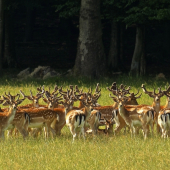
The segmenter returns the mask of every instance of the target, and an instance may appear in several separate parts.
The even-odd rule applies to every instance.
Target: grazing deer
[[[59,121],[60,117],[59,116],[54,110],[43,108],[30,108],[28,109],[23,109],[23,111],[24,111],[28,114],[30,119],[29,120],[30,123],[29,124],[27,129],[28,131],[28,128],[41,128],[45,126],[46,128],[46,132],[45,137],[48,138],[49,136],[49,134],[50,130],[53,134],[53,136],[56,136],[56,133],[54,129],[52,127],[51,129],[51,124],[55,121]]]
[[[0,138],[4,138],[4,131],[9,127],[15,116],[17,108],[17,104],[18,105],[22,103],[24,99],[19,99],[20,95],[17,95],[18,97],[16,101],[15,102],[15,98],[12,98],[10,94],[8,95],[9,99],[6,98],[5,103],[4,101],[3,106],[9,106],[9,111],[5,111],[2,113],[0,113]],[[0,100],[0,104],[1,103],[5,100]]]

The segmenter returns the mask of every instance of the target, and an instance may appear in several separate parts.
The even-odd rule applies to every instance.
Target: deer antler
[[[149,95],[150,97],[154,97],[155,95],[155,90],[154,88],[154,92],[151,92],[147,91],[144,84],[142,84],[141,87],[144,93]]]
[[[95,94],[97,94],[101,92],[101,88],[99,91],[99,84],[98,82],[95,90]]]

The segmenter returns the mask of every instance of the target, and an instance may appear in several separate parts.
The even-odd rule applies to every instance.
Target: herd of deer
[[[9,93],[1,96],[0,105],[7,106],[10,108],[0,109],[0,138],[4,140],[4,134],[5,130],[8,130],[8,136],[12,135],[13,131],[21,133],[24,139],[31,134],[35,136],[44,129],[45,138],[48,138],[51,132],[54,137],[61,134],[62,128],[66,125],[68,126],[73,137],[73,141],[74,141],[78,133],[84,137],[88,125],[95,136],[98,133],[100,125],[105,125],[106,129],[104,131],[109,134],[112,133],[117,134],[123,128],[129,127],[132,136],[139,132],[140,128],[143,132],[145,140],[151,127],[152,134],[154,124],[156,124],[158,133],[161,133],[163,138],[167,138],[170,130],[170,85],[166,90],[162,91],[158,88],[159,92],[155,94],[155,89],[151,92],[146,90],[146,89],[143,83],[141,87],[144,93],[155,99],[154,100],[151,106],[143,104],[139,106],[137,99],[141,97],[141,95],[137,96],[139,94],[130,93],[130,87],[126,88],[127,87],[121,84],[119,88],[115,82],[114,82],[110,88],[106,88],[113,94],[108,95],[114,100],[114,104],[110,106],[100,106],[97,101],[101,95],[101,90],[98,83],[93,94],[91,88],[86,93],[81,90],[79,90],[77,86],[73,87],[72,84],[66,92],[61,87],[55,86],[53,93],[48,90],[44,90],[44,86],[37,88],[37,93],[34,97],[30,90],[30,96],[26,96],[20,89],[20,94],[13,96]],[[164,106],[160,106],[160,98],[165,95],[167,96],[167,101]],[[28,104],[23,106],[19,106],[26,98],[32,101],[32,104]],[[47,105],[39,105],[39,99],[42,98]],[[75,107],[73,106],[75,101],[80,101],[79,106]],[[113,133],[113,124],[117,125]],[[23,99],[19,99],[21,94]]]

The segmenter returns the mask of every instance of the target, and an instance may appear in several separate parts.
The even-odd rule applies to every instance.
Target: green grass
[[[77,139],[73,145],[72,142],[72,136],[67,127],[63,128],[61,136],[54,139],[45,140],[43,136],[40,136],[36,139],[30,138],[24,142],[21,136],[7,139],[0,143],[0,169],[70,169],[104,169],[108,170],[113,169],[168,169],[170,161],[170,143],[169,139],[165,140],[161,139],[160,136],[150,136],[145,142],[141,133],[135,138],[131,138],[129,133],[125,135],[121,132],[117,137],[112,136],[100,135],[94,139],[91,135],[87,135],[85,143],[82,139]],[[85,91],[91,86],[93,91],[98,81],[102,90],[102,94],[99,100],[100,105],[110,105],[113,103],[112,99],[108,97],[109,93],[106,88],[116,81],[119,86],[122,83],[132,87],[132,91],[137,92],[138,87],[142,93],[141,87],[142,82],[146,85],[147,90],[153,90],[154,87],[164,86],[169,84],[168,81],[157,81],[152,78],[134,78],[127,76],[121,76],[113,79],[105,78],[100,80],[96,80],[81,78],[76,78],[68,77],[55,79],[51,79],[47,81],[30,79],[21,81],[16,79],[2,78],[0,82],[0,94],[10,91],[13,95],[19,92],[21,88],[25,94],[29,96],[29,90],[30,88],[35,95],[37,87],[44,84],[45,88],[50,86],[52,89],[56,83],[58,86],[62,85],[64,89],[67,89],[70,84],[77,85]],[[153,99],[143,93],[142,97],[138,100],[139,104],[152,104]],[[164,105],[166,100],[166,96],[161,99],[161,104]],[[25,100],[22,104],[28,104],[30,100]],[[43,103],[41,99],[40,103]]]

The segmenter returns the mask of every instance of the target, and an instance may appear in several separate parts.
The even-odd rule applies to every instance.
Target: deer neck
[[[39,108],[39,104],[37,102],[37,104],[33,102],[33,107],[35,108]]]
[[[15,116],[16,112],[16,109],[13,109],[11,106],[8,112],[8,123],[10,124],[13,120]]]
[[[84,107],[83,103],[80,101],[79,104],[78,108],[80,109]]]
[[[152,106],[156,112],[158,114],[160,110],[160,101],[156,102],[154,101],[152,105]]]
[[[65,114],[65,117],[69,111],[73,109],[63,108],[63,110]]]
[[[118,103],[114,102],[112,106],[113,108],[117,108],[118,107]]]
[[[83,107],[85,108],[81,110],[83,110],[86,117],[86,121],[88,119],[91,113],[91,111],[89,107]]]
[[[125,108],[123,104],[121,108],[120,106],[118,107],[120,116],[123,118],[126,123],[126,124],[130,126],[131,122],[131,120],[129,118],[129,114]]]

